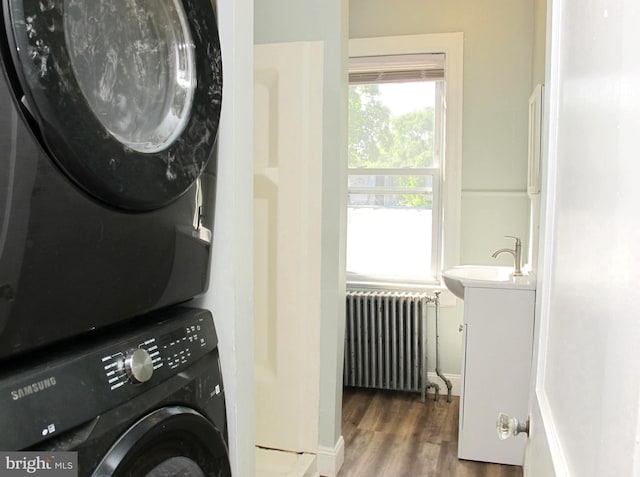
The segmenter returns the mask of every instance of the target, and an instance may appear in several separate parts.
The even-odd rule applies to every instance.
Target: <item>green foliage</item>
[[[349,88],[349,167],[375,167],[383,160],[384,152],[391,144],[392,138],[390,123],[391,114],[389,108],[383,105],[379,99],[380,93],[378,85],[364,85]]]
[[[427,167],[431,165],[433,152],[433,108],[425,108],[423,109],[409,112],[392,120],[392,128],[393,138],[392,147],[389,153],[392,163],[402,167]]]
[[[379,86],[375,85],[358,85],[349,87],[349,140],[348,161],[349,167],[362,168],[397,168],[430,167],[433,163],[433,155],[434,107],[429,107],[415,110],[396,117],[392,115],[390,109],[381,102]],[[423,194],[406,194],[398,197],[398,205],[414,207],[431,207],[431,200]],[[417,176],[397,177],[397,185],[404,187],[417,187]]]
[[[382,168],[387,167],[428,167],[432,164],[433,146],[434,108],[429,107],[412,111],[397,117],[392,116],[390,109],[381,102],[379,86],[375,85],[358,85],[349,87],[349,166]]]
[[[398,203],[406,207],[425,208],[432,208],[432,200],[427,196],[423,194],[405,194],[399,197]],[[418,187],[418,178],[415,176],[409,176],[407,177],[403,177],[402,183],[403,187]]]

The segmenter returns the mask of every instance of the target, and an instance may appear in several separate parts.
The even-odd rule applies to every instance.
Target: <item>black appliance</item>
[[[0,76],[0,360],[64,339],[98,329],[192,298],[207,289],[215,187],[216,143],[222,96],[222,68],[215,10],[210,0],[105,0],[90,2],[78,0],[7,0],[2,2],[3,30],[0,34],[0,56],[3,72]]]
[[[0,430],[0,450],[78,451],[78,475],[95,477],[120,476],[153,477],[172,475],[231,477],[228,453],[224,390],[219,364],[216,334],[211,314],[207,311],[179,306],[155,315],[145,326],[136,328],[133,323],[123,325],[124,332],[79,343],[52,359],[45,350],[30,354],[29,362],[8,374],[0,375]]]

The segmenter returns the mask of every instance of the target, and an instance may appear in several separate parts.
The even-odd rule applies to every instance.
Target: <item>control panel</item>
[[[185,366],[209,351],[212,347],[208,346],[207,335],[204,331],[206,324],[202,318],[198,318],[157,336],[143,336],[141,340],[112,351],[100,358],[106,382],[111,392],[127,385],[144,383],[151,380],[154,375],[175,374],[175,370]],[[168,368],[165,373],[161,368]]]
[[[6,372],[0,371],[0,428],[13,428],[13,433],[0,433],[0,447],[7,449],[21,449],[87,421],[100,414],[140,395],[188,370],[206,369],[199,360],[216,349],[218,343],[211,312],[202,309],[182,307],[175,307],[155,314],[142,324],[133,323],[86,342],[77,339],[75,346],[42,357],[42,361],[32,362]],[[14,415],[28,415],[33,418],[17,422]],[[215,352],[211,357],[217,359]]]

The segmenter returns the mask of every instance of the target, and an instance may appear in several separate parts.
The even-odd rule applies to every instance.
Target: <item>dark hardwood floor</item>
[[[457,460],[458,415],[459,398],[453,397],[452,403],[447,403],[446,396],[441,396],[439,402],[434,402],[432,396],[423,404],[418,394],[347,388],[344,390],[343,405],[342,429],[345,442],[345,462],[337,477],[522,477],[522,467]]]

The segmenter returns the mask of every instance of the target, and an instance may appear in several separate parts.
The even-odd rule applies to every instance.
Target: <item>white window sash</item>
[[[362,288],[370,288],[432,290],[436,289],[443,291],[441,302],[443,306],[454,305],[455,299],[440,282],[440,271],[458,264],[460,256],[460,221],[462,142],[463,80],[463,32],[415,35],[354,39],[349,40],[349,57],[368,57],[386,55],[406,55],[432,53],[445,53],[445,73],[446,87],[442,94],[442,107],[447,109],[444,128],[446,132],[437,159],[446,153],[446,162],[442,164],[441,179],[438,183],[441,200],[438,210],[442,233],[435,237],[442,251],[441,257],[437,257],[436,283],[431,285],[422,283],[406,284],[375,282],[367,282],[366,278],[351,274],[347,276],[347,285]]]

